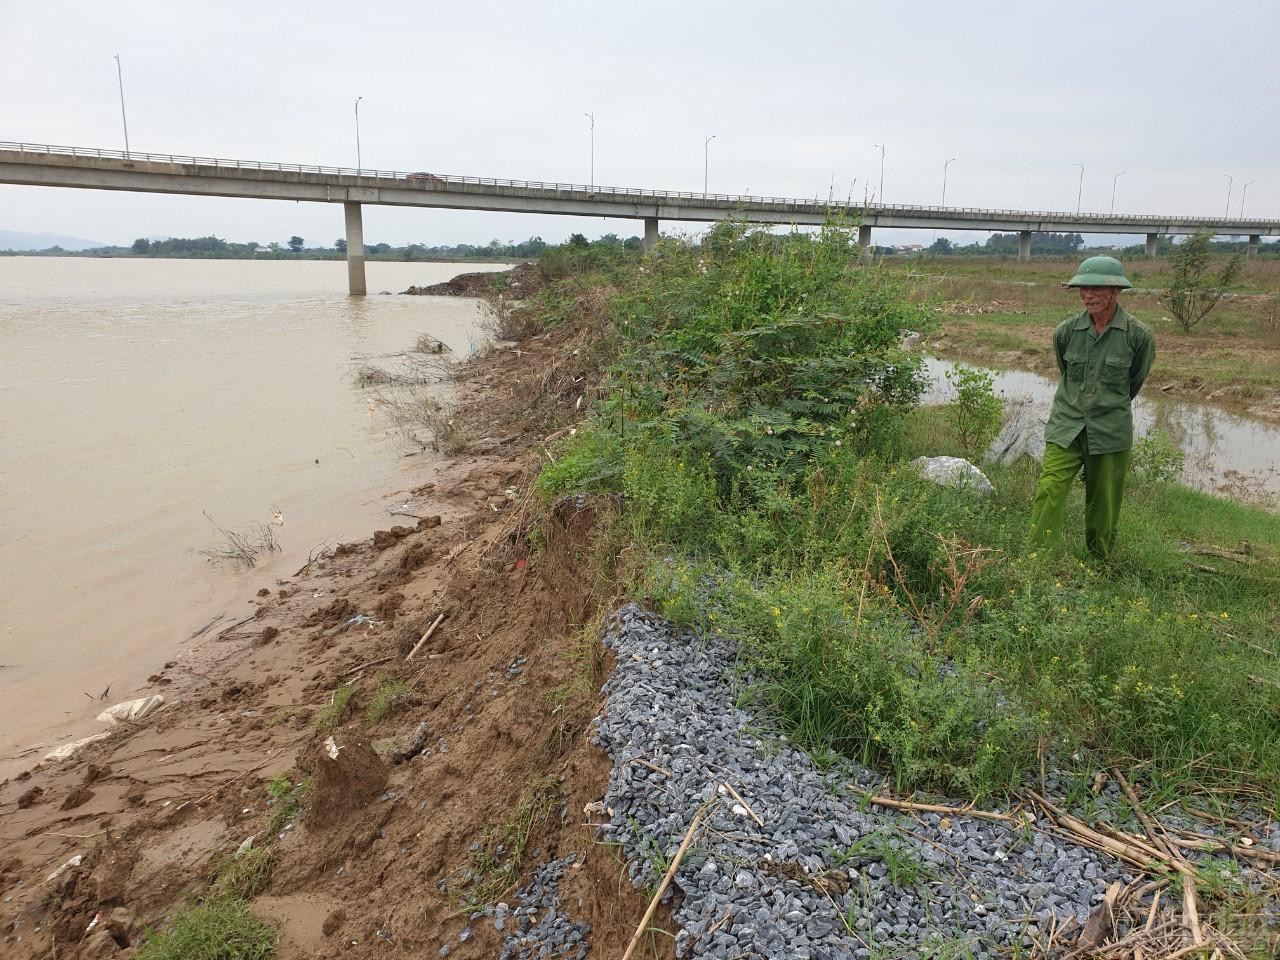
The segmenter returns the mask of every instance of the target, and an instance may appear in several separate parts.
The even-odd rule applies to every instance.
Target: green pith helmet
[[[1132,285],[1125,275],[1123,266],[1120,261],[1113,257],[1104,255],[1099,255],[1085,259],[1079,266],[1075,275],[1065,286],[1070,287],[1102,286],[1124,288],[1131,288]]]

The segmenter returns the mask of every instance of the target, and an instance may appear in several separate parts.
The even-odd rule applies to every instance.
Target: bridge
[[[361,206],[369,204],[638,219],[643,220],[646,250],[657,241],[660,220],[710,222],[731,218],[761,224],[821,225],[834,214],[847,214],[859,221],[859,245],[869,249],[873,227],[1018,232],[1020,261],[1029,258],[1034,232],[1146,234],[1146,254],[1154,258],[1158,236],[1201,234],[1248,236],[1248,256],[1255,254],[1262,236],[1280,236],[1280,220],[1096,214],[930,206],[849,203],[787,198],[669,191],[444,175],[427,172],[405,172],[194,157],[0,141],[0,183],[332,203],[344,204],[350,294],[366,294]]]

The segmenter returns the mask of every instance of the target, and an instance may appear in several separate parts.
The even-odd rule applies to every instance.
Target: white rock
[[[157,694],[116,704],[102,711],[97,717],[97,721],[113,723],[121,721],[138,722],[153,713],[165,703],[163,696]]]
[[[86,746],[109,736],[109,734],[104,732],[87,737],[77,741],[61,745],[44,756],[43,761],[59,761],[69,758]]]
[[[958,486],[970,488],[985,495],[995,494],[994,488],[982,471],[964,458],[944,457],[919,457],[912,461],[912,465],[926,478],[941,485]]]

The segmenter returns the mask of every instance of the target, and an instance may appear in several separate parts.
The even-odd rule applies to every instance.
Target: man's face
[[[1079,288],[1082,300],[1087,311],[1093,316],[1104,315],[1114,304],[1118,295],[1118,288],[1099,286],[1084,286]]]

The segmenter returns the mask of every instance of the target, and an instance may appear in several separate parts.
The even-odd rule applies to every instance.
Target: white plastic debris
[[[46,884],[56,880],[69,870],[79,866],[83,860],[83,854],[76,854],[52,872],[46,879]]]
[[[340,754],[341,748],[336,742],[333,736],[329,735],[324,742],[324,747],[327,754],[331,760],[336,760]]]
[[[110,735],[104,732],[89,736],[77,741],[61,745],[44,756],[44,761],[60,761],[69,758],[90,744],[108,737]]]
[[[235,855],[239,856],[247,852],[252,848],[255,836],[251,835],[241,842],[237,848]]]
[[[123,721],[138,722],[153,713],[165,703],[164,697],[158,694],[118,703],[102,711],[97,717],[97,721],[113,723]]]

